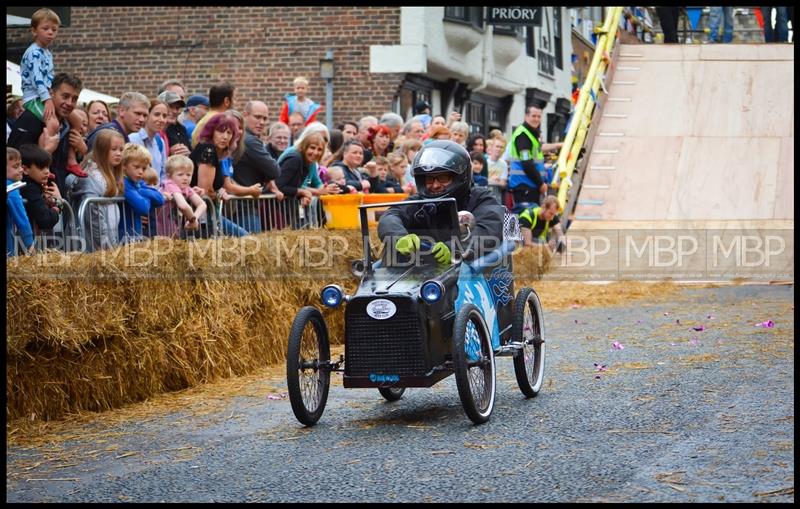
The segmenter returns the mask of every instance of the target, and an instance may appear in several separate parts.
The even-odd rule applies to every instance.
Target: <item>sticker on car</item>
[[[396,306],[392,301],[385,299],[375,299],[368,304],[366,308],[367,314],[371,317],[378,320],[384,320],[393,316],[396,312]]]

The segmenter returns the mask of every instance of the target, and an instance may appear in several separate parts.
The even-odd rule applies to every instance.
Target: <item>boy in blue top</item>
[[[55,105],[50,95],[54,74],[54,64],[52,54],[47,47],[55,40],[60,24],[60,18],[52,9],[43,8],[36,11],[31,18],[31,28],[34,41],[24,53],[20,66],[24,108],[29,111],[46,124],[39,143],[43,147],[48,139],[59,135],[60,124],[55,111]],[[80,177],[87,177],[85,173],[77,162],[75,151],[71,146],[69,150],[66,171]],[[81,119],[78,113],[73,110],[68,119],[71,128],[77,132],[81,131]]]
[[[8,213],[6,221],[7,227],[7,241],[6,246],[7,256],[16,256],[16,243],[17,237],[21,238],[27,254],[33,254],[35,250],[33,232],[18,189],[7,193],[7,205]],[[7,186],[21,180],[23,172],[20,152],[13,148],[7,146]],[[16,226],[16,236],[14,231]]]
[[[119,238],[124,242],[142,238],[142,216],[148,216],[152,210],[163,205],[165,200],[161,192],[154,188],[143,184],[142,179],[151,162],[150,152],[143,146],[130,143],[124,146],[121,165],[124,175],[124,191],[125,203],[122,207],[122,220],[119,225]]]

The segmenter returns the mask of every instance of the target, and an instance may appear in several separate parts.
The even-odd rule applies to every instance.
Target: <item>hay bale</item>
[[[270,231],[249,237],[199,240],[191,242],[158,238],[104,252],[71,254],[47,253],[7,261],[7,419],[23,417],[52,420],[73,412],[107,410],[160,394],[251,372],[267,364],[284,362],[289,330],[296,312],[305,305],[319,306],[319,291],[324,284],[338,283],[349,293],[355,292],[358,282],[350,273],[350,261],[363,257],[360,231]],[[551,259],[537,258],[523,250],[514,255],[515,271],[540,277]],[[333,344],[344,342],[344,318],[341,310],[323,310]]]
[[[319,305],[319,290],[323,283],[340,283],[352,293],[357,285],[349,270],[350,260],[361,257],[361,240],[358,232],[270,232],[241,239],[210,239],[190,243],[159,238],[105,252],[73,254],[46,253],[7,262],[8,299],[7,304],[7,418],[57,419],[71,412],[107,410],[160,393],[245,374],[270,363],[283,362],[291,320],[302,305]],[[333,343],[343,340],[343,313],[326,310]],[[332,248],[337,256],[325,254]]]

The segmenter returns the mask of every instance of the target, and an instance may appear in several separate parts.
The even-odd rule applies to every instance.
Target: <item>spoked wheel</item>
[[[392,402],[399,400],[402,396],[405,391],[405,388],[388,387],[390,388],[378,388],[380,393],[387,401]]]
[[[330,382],[330,371],[327,367],[330,355],[327,326],[322,315],[318,309],[312,306],[306,306],[299,311],[295,318],[290,331],[287,355],[287,385],[292,409],[297,419],[306,426],[313,426],[320,418],[326,405]],[[321,369],[320,364],[327,364]]]
[[[513,322],[513,342],[522,343],[524,347],[514,355],[513,360],[514,369],[519,388],[527,398],[536,397],[542,387],[545,359],[544,325],[540,301],[535,291],[531,288],[521,288],[516,298]]]
[[[487,327],[479,309],[472,304],[464,304],[456,315],[453,331],[453,348],[452,355],[457,388],[462,405],[468,417],[477,425],[489,421],[494,406],[496,377],[494,355]]]

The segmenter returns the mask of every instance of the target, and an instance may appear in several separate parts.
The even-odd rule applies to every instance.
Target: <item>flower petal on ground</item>
[[[617,341],[614,341],[612,344],[612,348],[619,350],[623,350],[624,349],[624,345],[621,343]]]
[[[768,320],[754,325],[757,327],[772,328],[774,327],[774,323],[772,320]]]
[[[700,326],[692,327],[693,330],[698,332],[706,330],[706,328],[705,326],[701,324]]]

